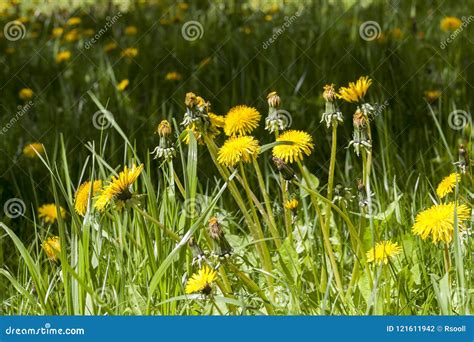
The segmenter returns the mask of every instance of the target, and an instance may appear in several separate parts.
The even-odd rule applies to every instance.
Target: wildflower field
[[[0,5],[0,153],[0,314],[11,315],[470,315],[474,308],[474,243],[472,233],[472,116],[474,85],[474,23],[473,2],[439,1],[269,1],[172,1],[46,2],[1,0]]]

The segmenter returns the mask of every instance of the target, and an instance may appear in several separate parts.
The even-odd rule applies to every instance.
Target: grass
[[[450,34],[441,30],[439,20],[448,15],[461,17],[470,12],[453,2],[395,3],[372,1],[365,6],[349,2],[272,2],[254,3],[224,2],[213,5],[197,1],[185,8],[175,3],[132,3],[129,9],[89,5],[41,16],[14,7],[0,17],[3,26],[24,14],[25,38],[13,41],[3,37],[0,41],[3,80],[1,106],[8,115],[0,118],[2,130],[0,196],[6,210],[0,212],[0,286],[2,314],[113,315],[414,315],[433,314],[462,315],[473,313],[473,238],[455,229],[452,242],[435,244],[411,233],[416,215],[434,204],[452,201],[470,206],[473,186],[470,164],[451,194],[442,200],[435,194],[438,183],[452,172],[461,172],[456,163],[460,142],[472,151],[472,56],[472,25],[467,25],[444,49],[439,46]],[[263,116],[253,134],[262,147],[258,156],[229,168],[217,161],[219,149],[227,139],[223,132],[215,138],[206,133],[198,140],[181,125],[186,109],[184,98],[190,90],[210,102],[214,113],[225,115],[231,107],[242,103],[256,108]],[[337,99],[345,122],[329,127],[320,119],[326,105],[321,92],[325,84],[345,85],[366,74],[374,81],[363,100],[379,108],[369,123],[372,147],[357,156],[349,145],[353,132],[352,116],[357,106]],[[290,113],[291,129],[308,131],[315,145],[311,154],[289,165],[297,176],[287,182],[272,162],[272,150],[281,131],[270,133],[264,129],[268,94],[275,89],[281,97],[281,108]],[[126,166],[144,164],[144,169],[132,186],[133,194],[122,209],[111,204],[103,213],[94,209],[95,197],[89,198],[89,209],[83,217],[75,211],[75,192],[84,181],[101,179],[106,184]],[[202,265],[209,264],[218,273],[209,295],[186,293],[186,284]],[[173,128],[169,141],[177,153],[171,160],[153,159],[152,150],[161,143],[155,127],[166,118]],[[402,252],[385,264],[367,262],[367,252],[382,240],[397,242]],[[223,240],[214,238],[208,222],[214,215],[233,250],[231,257],[217,258],[211,254],[223,246]],[[65,208],[66,215],[49,224],[38,218],[38,208],[47,202]],[[49,260],[41,244],[52,235],[59,236],[61,248],[56,261]],[[181,28],[192,19],[202,24],[202,38],[191,41],[184,39]],[[366,21],[376,21],[380,27],[379,40],[363,40],[358,29]],[[89,27],[97,33],[117,14],[119,19],[87,49]],[[64,24],[69,17],[81,17],[77,40],[66,42],[65,38],[74,28]],[[44,145],[45,152],[26,157],[21,151],[26,144],[37,141]],[[6,203],[13,198],[20,204],[21,215],[8,215]],[[55,60],[57,52],[71,50],[71,58],[59,64]],[[424,92],[438,89],[442,94],[434,101],[426,101]],[[189,243],[191,236],[206,256],[201,261]],[[128,47],[138,48],[138,55],[132,59],[120,55]],[[20,88],[32,88],[32,99],[18,99]],[[295,212],[283,207],[290,197],[300,202]],[[52,28],[65,27],[62,37],[51,38]],[[137,29],[136,35],[124,35],[124,28],[133,24]],[[125,78],[131,83],[121,92],[116,85]],[[178,72],[182,79],[166,80],[168,72]],[[105,45],[115,41],[117,49],[104,53]],[[25,114],[16,114],[28,101],[32,102]],[[276,34],[276,40],[265,48],[263,44]],[[466,121],[453,121],[453,111],[458,116]],[[472,220],[462,222],[470,230]]]

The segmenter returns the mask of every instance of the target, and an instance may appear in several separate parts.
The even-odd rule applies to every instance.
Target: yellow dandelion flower
[[[448,243],[452,240],[454,231],[454,213],[457,212],[458,229],[464,229],[461,222],[466,221],[470,216],[470,209],[465,205],[457,205],[457,207],[453,201],[452,203],[435,205],[421,212],[416,216],[412,231],[415,235],[419,235],[424,240],[430,236],[431,236],[433,243],[437,243],[438,241],[442,241]]]
[[[54,27],[52,31],[52,35],[54,38],[58,38],[59,37],[63,34],[64,30],[62,27]]]
[[[424,96],[427,101],[431,103],[435,101],[441,96],[442,92],[438,90],[428,90],[424,92]]]
[[[67,20],[67,24],[68,26],[72,26],[77,25],[81,23],[81,18],[77,17],[72,17]]]
[[[397,40],[401,40],[402,39],[404,35],[404,34],[400,27],[399,29],[398,27],[390,31],[391,34],[393,38]]]
[[[94,197],[101,190],[102,184],[102,180],[97,180],[92,183],[88,181],[82,184],[78,189],[75,195],[75,210],[79,215],[84,216],[86,212],[88,204],[90,198]],[[92,196],[91,193],[91,184],[92,186]]]
[[[400,246],[395,242],[387,241],[377,242],[374,248],[370,249],[366,254],[368,262],[373,262],[381,264],[387,264],[389,260],[399,254],[402,250]]]
[[[132,198],[131,186],[133,185],[141,173],[145,165],[141,164],[141,165],[137,167],[134,165],[129,169],[126,165],[123,171],[119,173],[118,177],[112,176],[112,178],[108,185],[104,187],[97,198],[94,206],[97,210],[102,211],[106,208],[105,207],[115,199],[120,202],[118,204],[122,204],[126,201]]]
[[[355,83],[351,81],[347,87],[340,87],[338,95],[337,93],[338,98],[341,98],[348,102],[354,103],[361,101],[364,97],[368,89],[372,83],[372,80],[367,77],[369,76],[361,76]]]
[[[225,124],[224,131],[227,136],[246,135],[250,133],[257,127],[261,117],[260,113],[254,108],[243,105],[239,105],[234,107],[230,109],[225,118]]]
[[[124,31],[125,35],[132,36],[132,35],[136,35],[138,31],[137,27],[135,26],[127,26]]]
[[[311,135],[303,131],[293,130],[289,130],[278,137],[275,141],[288,142],[292,144],[284,144],[273,147],[273,156],[283,160],[286,163],[292,163],[303,159],[304,155],[309,156],[313,150],[314,146]]]
[[[60,238],[57,236],[53,236],[43,241],[42,246],[42,247],[45,252],[47,256],[51,261],[56,262],[59,258],[61,251]]]
[[[193,134],[198,143],[202,145],[203,144],[204,144],[203,138],[201,133],[194,123],[193,123],[188,126],[185,128],[186,133],[182,139],[182,140],[185,144],[189,144],[190,140],[189,134]]]
[[[18,21],[24,24],[28,23],[31,20],[26,16],[22,16],[20,17],[15,21]]]
[[[131,58],[129,59],[136,57],[138,54],[138,49],[136,48],[126,48],[126,49],[122,51],[121,56],[127,58]]]
[[[171,20],[167,18],[161,18],[160,20],[159,18],[159,23],[164,26],[167,26],[171,24]]]
[[[437,195],[442,199],[443,198],[454,190],[456,183],[459,183],[461,179],[460,174],[456,173],[451,173],[450,175],[444,178],[443,179],[439,184],[436,190]]]
[[[37,142],[26,145],[23,149],[23,155],[29,158],[35,158],[39,155],[37,154],[44,154],[45,148],[44,150],[44,145],[38,142]]]
[[[222,132],[219,130],[225,126],[225,118],[222,116],[218,115],[214,113],[208,113],[209,118],[210,122],[210,125],[207,132],[208,136],[212,139],[216,137]]]
[[[204,266],[199,272],[193,275],[187,282],[186,288],[185,290],[186,294],[191,294],[200,292],[206,295],[211,294],[212,288],[212,284],[217,278],[217,274],[215,270],[213,270],[207,266]]]
[[[67,50],[59,52],[56,56],[56,63],[59,64],[66,61],[70,59],[71,55],[71,52]]]
[[[218,128],[224,128],[225,124],[225,117],[216,114],[211,112],[212,113],[208,113],[208,115],[212,125]]]
[[[241,28],[241,31],[246,34],[248,35],[252,33],[252,29],[250,27],[246,26],[245,26]]]
[[[259,143],[254,137],[250,136],[241,136],[239,137],[231,137],[225,141],[225,142],[218,152],[218,156],[217,161],[221,164],[225,165],[229,167],[234,167],[237,163],[242,162],[248,163],[259,154],[260,150]]]
[[[79,33],[78,29],[74,29],[65,34],[64,39],[67,42],[74,42],[78,40],[79,38]]]
[[[91,28],[87,28],[82,31],[82,35],[85,37],[91,37],[95,34],[95,30]]]
[[[44,204],[38,208],[38,215],[40,219],[44,220],[45,223],[54,223],[58,218],[58,209],[62,218],[65,218],[66,213],[64,208],[56,206],[55,204]]]
[[[29,88],[24,88],[19,91],[19,98],[22,100],[28,100],[32,98],[34,93],[33,94],[33,90]]]
[[[276,4],[272,4],[268,11],[270,13],[278,13],[280,10],[279,6]]]
[[[103,49],[105,53],[106,52],[107,53],[116,49],[117,49],[118,46],[117,43],[113,42],[110,42],[106,44]]]
[[[165,80],[170,81],[175,81],[180,80],[182,79],[182,75],[179,73],[175,71],[173,72],[168,72],[165,76]]]
[[[123,79],[117,86],[117,90],[121,91],[121,92],[125,90],[129,85],[129,83],[130,83],[128,79]]]
[[[289,200],[284,203],[284,207],[289,210],[295,210],[298,206],[299,203],[297,199],[294,198],[294,199]]]
[[[440,28],[444,31],[454,31],[458,29],[462,24],[462,22],[459,18],[452,16],[448,16],[444,18],[443,18],[440,23]]]
[[[189,4],[184,2],[182,3],[178,3],[178,8],[183,11],[185,11],[189,9]]]
[[[273,16],[269,14],[268,14],[264,16],[264,20],[267,21],[271,21],[273,20]]]

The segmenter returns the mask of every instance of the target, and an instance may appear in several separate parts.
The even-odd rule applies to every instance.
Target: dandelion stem
[[[228,187],[233,197],[240,209],[248,225],[254,240],[261,240],[261,242],[256,244],[256,248],[264,264],[265,269],[267,272],[271,272],[271,261],[269,253],[264,239],[262,239],[263,233],[260,234],[257,230],[257,226],[256,226],[248,212],[243,199],[235,184],[233,180],[229,180]],[[225,179],[229,179],[230,175],[227,169],[221,166],[217,161],[217,147],[214,141],[205,135],[204,136],[205,142],[212,159],[216,167],[221,175]],[[273,284],[273,279],[267,275],[267,280],[269,284]]]
[[[284,219],[285,227],[287,234],[287,235],[291,243],[293,240],[291,222],[291,215],[290,210],[286,208],[284,204],[288,201],[288,190],[286,187],[287,184],[285,180],[281,174],[279,176],[281,186],[282,200],[282,204],[284,215]],[[277,140],[279,136],[279,131],[277,127],[275,130],[275,140]]]
[[[333,189],[334,175],[334,171],[336,158],[337,144],[337,121],[333,121],[332,128],[332,134],[331,153],[329,171],[328,177],[327,192],[327,201],[332,202]],[[331,211],[331,206],[326,204],[325,223],[325,229],[326,235],[330,235]],[[341,286],[342,288],[342,283]]]
[[[134,209],[148,220],[152,222],[164,231],[166,235],[167,235],[178,243],[181,240],[179,236],[174,232],[168,229],[161,223],[150,215],[141,209],[134,205]]]
[[[256,159],[254,159],[253,163],[256,173],[259,184],[264,200],[269,221],[269,226],[270,232],[275,240],[275,244],[278,249],[281,245],[281,241],[280,237],[274,217],[270,199],[266,190],[265,185],[260,168]]]
[[[317,215],[320,219],[321,230],[322,230],[325,249],[330,261],[337,287],[340,293],[342,299],[345,300],[342,283],[339,272],[336,260],[333,251],[331,243],[329,239],[329,234],[326,228],[325,222],[323,221],[319,207],[318,201],[314,191],[310,191],[311,196],[310,197],[317,213]],[[311,182],[307,173],[304,169],[300,161],[298,161],[298,165],[303,176],[308,186],[311,186]]]
[[[256,229],[257,237],[260,241],[259,244],[261,244],[264,255],[263,264],[264,262],[264,267],[267,272],[271,273],[272,267],[270,255],[266,247],[265,238],[257,213],[253,204],[250,190],[250,186],[248,183],[245,170],[243,166],[242,162],[239,162],[240,170],[244,185],[244,188],[247,194],[248,199],[251,212],[253,216]],[[268,277],[269,285],[273,286],[273,278]]]
[[[243,282],[249,290],[249,291],[258,295],[262,300],[267,311],[268,315],[273,315],[274,313],[273,307],[263,291],[262,291],[260,286],[255,283],[254,281],[241,271],[234,265],[234,264],[230,263],[228,265],[231,271],[239,277]]]

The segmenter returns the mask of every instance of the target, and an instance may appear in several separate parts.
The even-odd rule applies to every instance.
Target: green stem
[[[327,201],[332,202],[333,189],[334,175],[336,156],[337,146],[337,122],[333,122],[332,129],[331,155],[330,160],[327,188]],[[327,204],[325,215],[325,226],[324,230],[328,236],[330,235],[331,213],[331,206]]]
[[[278,231],[273,212],[270,199],[266,190],[265,185],[260,168],[256,159],[254,159],[253,164],[255,169],[261,192],[263,196],[268,217],[269,221],[269,229],[272,236],[275,240],[275,244],[278,249],[281,245],[280,235]]]
[[[245,170],[241,161],[239,163],[241,175],[244,183],[244,188],[246,192],[248,199],[249,206],[254,219],[255,229],[258,244],[260,244],[263,252],[263,262],[264,268],[268,273],[272,273],[272,267],[271,258],[266,245],[265,238],[260,222],[257,212],[253,203],[249,185],[247,179]],[[267,277],[270,286],[274,285],[273,284],[273,278],[268,276]]]
[[[323,236],[323,240],[326,252],[329,258],[334,275],[337,287],[340,293],[342,299],[345,301],[345,295],[344,295],[342,283],[337,264],[329,237],[329,234],[323,221],[317,200],[317,198],[314,191],[310,191],[311,196],[310,197],[314,207],[320,220],[320,224]],[[311,182],[309,178],[300,161],[298,161],[298,165],[303,176],[308,186],[311,186]]]
[[[274,313],[273,307],[263,291],[262,291],[260,286],[258,285],[250,278],[244,273],[237,268],[234,264],[230,263],[229,262],[228,266],[231,271],[239,277],[246,286],[250,292],[257,294],[262,300],[265,307],[269,315],[273,315]]]
[[[141,209],[134,205],[134,209],[148,220],[152,222],[164,231],[164,233],[177,242],[181,240],[178,234],[168,229],[161,223],[150,215]]]
[[[240,193],[235,184],[234,180],[229,180],[228,187],[230,192],[237,204],[242,213],[243,214],[251,233],[255,241],[259,240],[259,234],[255,228],[256,228],[251,216],[249,214],[245,205],[245,203]],[[225,168],[220,165],[217,161],[217,147],[214,141],[205,135],[204,136],[205,142],[208,148],[208,150],[215,165],[222,177],[227,180],[229,179],[230,175],[229,171]],[[265,240],[256,243],[256,249],[262,261],[264,261],[264,265],[268,266],[267,261],[265,261],[269,259],[269,253],[266,244]],[[269,285],[273,283],[273,279],[270,280],[270,276],[267,276],[267,280]],[[270,260],[270,266],[271,264],[271,258]],[[261,235],[263,236],[263,232]]]
[[[357,242],[357,248],[356,253],[360,253],[359,254],[360,263],[365,265],[365,268],[370,281],[372,284],[372,274],[366,258],[366,255],[363,250],[363,245],[359,235],[354,225],[347,214],[343,212],[340,208],[330,201],[329,202],[326,198],[315,191],[307,187],[296,181],[294,181],[295,184],[304,189],[309,193],[324,202],[328,205],[332,207],[333,210],[339,214],[341,218],[345,221],[349,229],[349,233],[353,239]],[[357,261],[356,264],[360,264]]]
[[[292,245],[293,240],[292,229],[291,218],[291,214],[290,210],[285,207],[285,204],[288,200],[288,189],[284,187],[286,187],[287,183],[286,181],[281,174],[279,176],[281,188],[282,198],[282,205],[284,214],[284,218],[285,228],[287,235],[290,240],[290,241]],[[278,128],[276,128],[275,133],[275,141],[279,136],[279,132]]]

